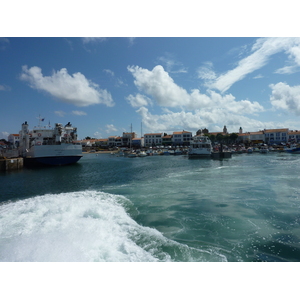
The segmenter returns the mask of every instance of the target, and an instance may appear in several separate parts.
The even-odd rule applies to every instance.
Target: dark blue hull
[[[57,156],[55,157],[45,157],[29,158],[25,158],[25,164],[28,165],[45,165],[56,166],[67,165],[75,163],[83,156]]]

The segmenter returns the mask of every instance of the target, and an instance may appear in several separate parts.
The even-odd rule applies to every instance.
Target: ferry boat
[[[19,133],[20,138],[19,151],[19,155],[24,158],[24,163],[28,165],[31,164],[58,165],[65,165],[75,163],[82,157],[82,145],[74,143],[77,139],[77,128],[72,126],[70,122],[64,126],[60,123],[56,123],[54,128],[40,125],[29,131],[27,122],[22,124],[22,129]]]
[[[207,136],[199,135],[192,138],[194,139],[190,141],[190,147],[188,151],[188,157],[191,158],[207,157],[211,157],[212,151],[212,145],[210,140]]]

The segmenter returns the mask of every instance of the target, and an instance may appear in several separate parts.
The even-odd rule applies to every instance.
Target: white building
[[[190,142],[192,138],[192,132],[184,131],[185,130],[178,132],[173,132],[173,144],[176,145],[189,145]]]
[[[300,142],[300,131],[298,130],[290,130],[288,133],[288,142]]]
[[[8,137],[8,142],[10,142],[14,148],[15,148],[19,147],[19,143],[20,139],[19,134],[10,134]]]
[[[263,130],[265,137],[265,142],[269,144],[279,143],[284,142],[285,144],[288,140],[289,131],[288,128],[285,128],[281,129],[265,129]]]
[[[153,146],[161,145],[162,143],[162,133],[151,133],[147,134],[144,134],[144,143],[146,147]]]

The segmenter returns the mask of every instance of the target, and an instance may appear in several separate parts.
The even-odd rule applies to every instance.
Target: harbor
[[[0,261],[144,261],[192,261],[231,262],[270,261],[300,261],[299,202],[300,190],[296,174],[300,171],[300,156],[278,151],[266,153],[236,153],[229,159],[188,159],[188,155],[159,155],[133,159],[116,155],[95,153],[85,153],[78,163],[61,167],[41,168],[34,169],[24,168],[15,172],[1,172],[0,177],[1,186],[5,186],[0,195]]]

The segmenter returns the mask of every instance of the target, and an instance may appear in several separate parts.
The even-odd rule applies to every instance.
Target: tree
[[[92,138],[88,136],[84,138],[87,140],[90,140]]]
[[[212,134],[211,135],[207,134],[204,135],[207,136],[208,136],[211,141],[211,142],[215,142],[216,138],[216,136]]]
[[[218,142],[222,142],[224,138],[224,136],[220,133],[218,133],[216,137],[216,139]]]
[[[232,144],[233,143],[238,139],[238,134],[236,133],[231,133],[229,137],[229,138]]]

